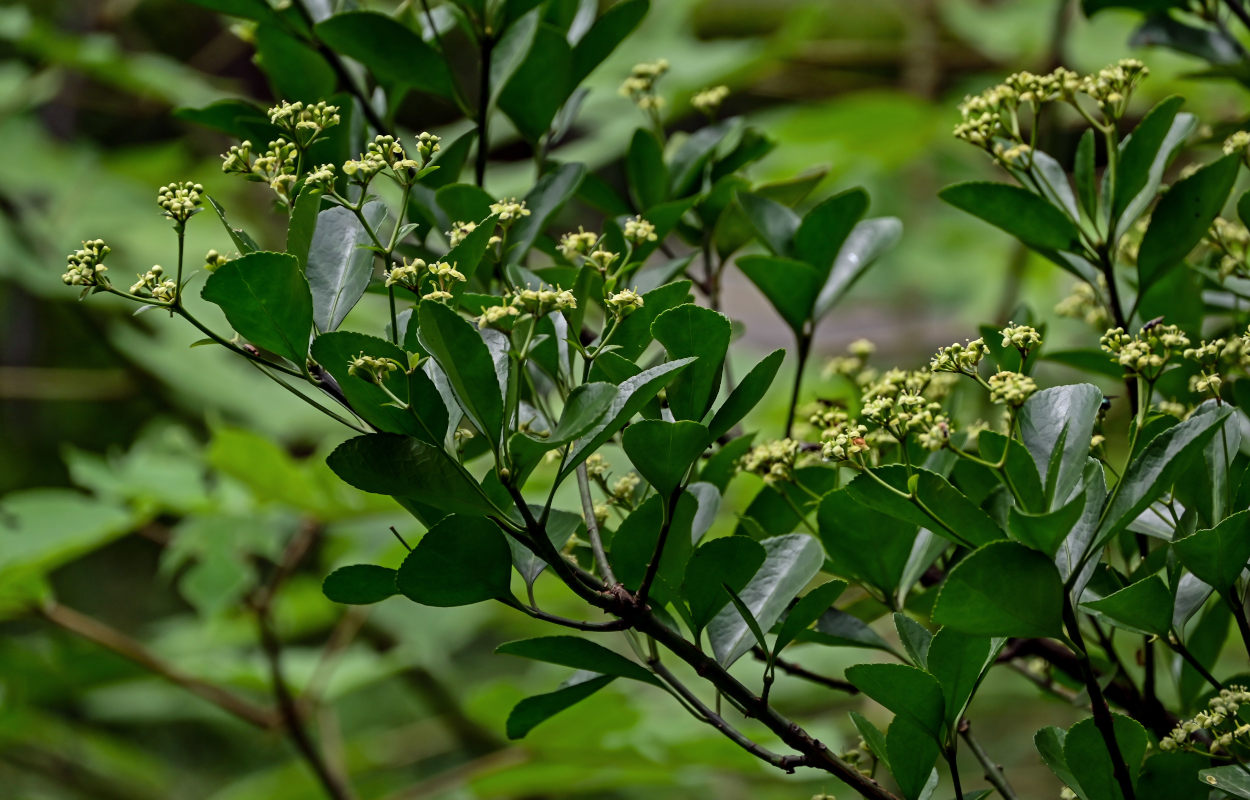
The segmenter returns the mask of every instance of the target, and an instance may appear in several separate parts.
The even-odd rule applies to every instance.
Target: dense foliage
[[[641,123],[629,142],[623,193],[559,153],[585,95],[578,85],[641,21],[648,2],[449,2],[410,16],[355,10],[317,18],[298,1],[280,12],[260,1],[205,4],[250,20],[263,66],[288,98],[266,111],[241,101],[219,102],[186,115],[237,136],[222,169],[265,185],[287,229],[283,247],[263,247],[193,180],[162,186],[157,201],[175,233],[176,268],[150,267],[125,289],[110,280],[124,256],[97,238],[70,256],[63,282],[184,320],[353,432],[326,460],[343,484],[397,501],[425,530],[400,563],[353,564],[325,577],[325,596],[349,606],[399,601],[447,608],[494,601],[551,626],[553,634],[506,643],[498,652],[571,669],[561,685],[514,705],[505,734],[520,739],[618,679],[648,685],[758,759],[782,770],[821,769],[867,798],[953,796],[1026,798],[973,733],[966,711],[991,669],[1012,669],[1089,713],[1071,726],[1020,732],[1070,793],[1085,800],[1249,796],[1247,677],[1212,672],[1230,633],[1250,650],[1244,570],[1250,559],[1250,491],[1242,445],[1250,344],[1241,303],[1250,293],[1250,193],[1225,217],[1250,139],[1236,132],[1210,162],[1171,174],[1169,166],[1200,128],[1179,97],[1162,100],[1133,126],[1128,115],[1147,67],[1130,59],[1095,72],[1018,73],[964,102],[955,135],[986,152],[1012,182],[966,182],[943,189],[941,199],[1003,230],[1077,279],[1060,312],[1090,323],[1088,347],[1056,350],[1030,311],[939,351],[920,368],[875,368],[872,343],[859,340],[829,365],[836,390],[815,396],[804,384],[815,329],[902,231],[897,219],[867,218],[868,194],[856,188],[810,202],[819,174],[760,184],[748,172],[773,146],[766,132],[718,113],[728,90],[712,86],[689,99],[706,123],[679,133],[666,126],[665,60],[638,64],[620,87]],[[295,537],[267,586],[206,590],[205,604],[248,598],[271,661],[280,721],[181,674],[167,675],[255,724],[282,726],[331,797],[353,796],[352,781],[309,734],[281,673],[269,602],[308,537]],[[730,366],[736,324],[719,311],[728,269],[751,281],[795,337],[785,419],[747,417],[773,391],[786,351],[775,351],[738,376]],[[853,712],[861,746],[838,754],[772,695],[779,674],[869,697],[894,715],[886,729]],[[229,468],[325,520],[360,502],[321,470],[311,481],[259,440],[237,431]],[[506,119],[533,154],[533,184],[513,197],[487,193],[491,128]],[[458,138],[400,132],[393,115],[410,92],[460,108],[469,124]],[[124,653],[122,644],[47,598],[37,552],[11,602],[41,598],[45,617]],[[706,536],[736,474],[755,473],[763,484],[728,536]],[[1038,136],[1053,115],[1073,116],[1084,133],[1067,164],[1042,150]],[[803,644],[851,652],[842,677],[809,668],[786,648]],[[195,260],[184,253],[187,227],[220,221],[222,246]],[[1044,363],[1088,371],[1099,382],[1041,386]],[[988,788],[959,766],[960,749],[972,754]],[[573,209],[602,221],[567,232]],[[233,333],[222,333],[205,311],[218,306]]]

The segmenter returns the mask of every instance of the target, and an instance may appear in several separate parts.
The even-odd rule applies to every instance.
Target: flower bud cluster
[[[1002,348],[1012,347],[1019,351],[1022,357],[1026,357],[1032,348],[1040,344],[1042,340],[1040,333],[1031,326],[1010,324],[1000,331],[1002,338]]]
[[[1217,216],[1206,235],[1206,240],[1220,255],[1217,271],[1221,281],[1235,275],[1243,278],[1250,277],[1250,231],[1245,226]]]
[[[753,473],[762,477],[766,484],[773,485],[792,481],[794,468],[802,447],[798,441],[788,438],[784,438],[757,445],[739,460],[738,466],[741,471]]]
[[[268,114],[271,122],[291,135],[294,141],[301,147],[306,147],[319,138],[324,131],[339,124],[341,120],[338,107],[321,101],[311,104],[282,102],[268,110]]]
[[[1011,408],[1019,408],[1038,388],[1037,383],[1030,377],[1019,372],[1000,371],[990,377],[988,381],[991,403],[1006,405]]]
[[[578,231],[566,233],[561,237],[558,248],[564,258],[573,262],[579,256],[586,256],[594,250],[600,239],[598,234],[585,231],[583,227],[579,226]]]
[[[290,205],[291,195],[297,180],[298,149],[296,145],[282,137],[270,142],[265,153],[251,160],[251,142],[245,140],[238,146],[232,146],[223,157],[223,172],[245,174],[251,179],[267,183],[282,201]]]
[[[526,207],[526,203],[513,197],[491,204],[489,209],[493,215],[497,215],[498,224],[506,230],[513,224],[520,219],[531,215],[531,211]]]
[[[1239,709],[1250,701],[1250,691],[1241,686],[1232,686],[1222,689],[1208,703],[1208,707],[1193,718],[1180,723],[1158,744],[1161,751],[1189,750],[1207,755],[1244,755],[1250,746],[1250,724],[1243,721],[1239,715]]]
[[[129,289],[130,294],[138,296],[148,295],[159,302],[166,303],[171,302],[176,298],[178,289],[176,281],[164,277],[164,269],[159,265],[155,265],[145,273],[138,275],[138,279]]]
[[[876,375],[867,370],[867,361],[876,351],[876,345],[869,340],[861,338],[851,342],[847,349],[847,355],[833,357],[827,363],[824,371],[826,375],[840,375],[860,382],[873,379]]]
[[[988,353],[988,348],[983,339],[979,338],[963,344],[955,343],[941,349],[931,358],[930,367],[934,372],[946,372],[970,375],[975,374],[980,363]]]
[[[1178,326],[1146,323],[1136,336],[1130,336],[1121,328],[1109,329],[1100,339],[1100,347],[1115,358],[1129,376],[1139,376],[1148,381],[1157,380],[1174,356],[1182,354],[1192,344],[1187,336]]]
[[[192,216],[201,210],[203,186],[199,183],[186,182],[174,182],[159,188],[157,200],[158,204],[162,209],[165,216],[181,226]]]
[[[700,112],[710,117],[714,115],[730,94],[729,88],[725,84],[707,88],[696,93],[691,100],[691,105]]]
[[[336,168],[331,164],[322,164],[311,170],[305,178],[305,189],[327,193],[333,191],[336,178]]]
[[[1087,324],[1099,330],[1105,330],[1111,321],[1111,317],[1099,292],[1095,287],[1084,281],[1079,281],[1074,285],[1070,294],[1056,305],[1054,309],[1055,313],[1064,317],[1084,320]],[[1100,288],[1105,286],[1105,279],[1099,278]]]
[[[493,305],[484,307],[481,314],[477,319],[479,328],[498,327],[505,321],[519,316],[521,312],[516,306],[506,303],[499,305]]]
[[[870,447],[865,437],[868,431],[867,427],[862,424],[851,425],[841,421],[829,427],[821,434],[821,455],[826,460],[844,461],[850,460],[855,456],[869,451]]]
[[[82,248],[67,256],[67,268],[61,279],[66,285],[85,286],[108,285],[107,279],[103,274],[108,268],[102,263],[111,250],[102,239],[84,241]]]
[[[440,147],[441,137],[424,131],[416,136],[418,158],[422,167],[428,166],[434,154],[440,151]]]
[[[877,425],[901,442],[911,433],[924,433],[927,444],[921,444],[930,449],[940,449],[949,438],[950,419],[940,413],[941,405],[919,394],[904,391],[892,396],[884,394],[866,400],[862,410],[863,417]],[[945,430],[945,436],[940,441],[931,434]]]
[[[228,263],[231,259],[214,249],[210,249],[204,256],[204,266],[207,271],[214,272],[222,266]]]
[[[524,313],[530,314],[536,317],[541,317],[556,311],[561,312],[578,308],[576,299],[571,291],[562,289],[558,286],[553,289],[536,289],[526,288],[521,290],[512,296],[511,303]]]
[[[453,249],[461,244],[469,235],[475,231],[477,227],[477,223],[470,221],[454,221],[451,226],[451,229],[445,232],[449,245]]]
[[[621,291],[611,294],[607,297],[606,304],[611,313],[618,319],[625,317],[644,306],[644,298],[631,289],[622,289]]]
[[[636,216],[624,222],[624,238],[635,246],[656,241],[658,237],[654,225],[640,216]]]
[[[386,274],[385,284],[388,288],[399,285],[414,291],[418,290],[422,278],[427,276],[432,279],[435,286],[433,290],[423,295],[421,299],[434,300],[442,302],[452,298],[451,290],[456,283],[466,282],[466,277],[456,269],[456,265],[441,261],[430,264],[419,258],[411,261],[404,259],[400,265],[391,268]]]
[[[376,384],[381,385],[392,372],[402,369],[401,365],[393,359],[370,356],[362,352],[348,362],[348,374],[367,380]]]
[[[621,85],[619,91],[621,95],[630,99],[641,109],[654,115],[664,106],[664,100],[656,94],[656,83],[668,72],[670,65],[666,59],[659,59],[654,62],[637,63],[632,69],[630,75]]]

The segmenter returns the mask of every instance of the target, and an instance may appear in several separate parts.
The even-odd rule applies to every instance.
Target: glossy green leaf
[[[795,258],[794,240],[803,220],[793,211],[785,205],[761,196],[741,192],[738,196],[738,201],[761,240],[773,255],[782,258]],[[818,275],[823,273],[823,269],[808,263]],[[815,240],[814,224],[807,237]],[[814,242],[808,245],[814,250],[815,246]]]
[[[220,267],[209,276],[202,291],[203,298],[221,307],[234,330],[253,343],[286,358],[302,368],[306,359],[313,322],[313,304],[309,286],[295,257],[284,253],[255,252],[234,260]]]
[[[487,600],[510,597],[511,556],[504,534],[494,522],[483,517],[453,514],[444,518],[430,528],[405,559],[396,576],[396,586],[400,593],[422,605],[446,607],[467,605]]]
[[[992,542],[973,552],[951,570],[939,593],[933,612],[933,622],[964,633],[991,636],[1009,636],[1025,638],[1060,636],[1062,632],[1063,586],[1058,572],[1049,558],[1016,542]]]
[[[926,469],[916,469],[913,478],[917,502],[907,499],[909,480],[903,465],[888,465],[874,470],[875,474],[897,491],[890,491],[871,476],[859,475],[848,485],[848,491],[860,503],[900,520],[930,528],[935,533],[959,544],[975,546],[1005,538],[1005,534],[992,518],[951,485],[944,477]]]
[[[1136,786],[1137,800],[1175,800],[1193,793],[1196,781],[1201,779],[1199,772],[1211,762],[1197,753],[1177,752],[1156,752],[1147,759],[1143,767]]]
[[[1088,218],[1095,218],[1098,210],[1098,189],[1095,174],[1095,133],[1093,129],[1087,129],[1078,142],[1074,159],[1073,176],[1080,207]]]
[[[289,101],[315,102],[332,94],[335,90],[337,79],[333,69],[323,56],[310,46],[285,32],[287,26],[271,25],[260,25],[255,29],[254,40],[257,60],[262,68],[275,95]]]
[[[1043,761],[1063,784],[1071,788],[1084,800],[1084,795],[1079,783],[1069,768],[1064,753],[1064,745],[1067,735],[1067,730],[1054,726],[1048,726],[1037,731],[1034,737],[1034,744]]]
[[[211,196],[207,196],[208,201],[241,255],[246,255],[260,250],[259,246],[245,230],[232,226],[226,217],[224,208]]]
[[[484,256],[496,228],[494,215],[490,215],[485,220],[478,222],[475,228],[458,244],[447,253],[442,260],[454,265],[467,279],[471,280],[476,272]]]
[[[409,437],[391,434],[369,434],[350,439],[337,447],[326,460],[332,470],[348,484],[364,491],[416,501],[450,513],[489,515],[500,514],[473,478],[442,449]]]
[[[1098,600],[1084,603],[1084,607],[1097,611],[1118,627],[1135,632],[1166,637],[1171,630],[1173,603],[1172,594],[1159,576],[1150,576]]]
[[[837,194],[821,202],[804,215],[801,223],[793,236],[793,253],[796,258],[810,265],[820,274],[827,276],[831,271],[842,247],[868,208],[868,196],[865,190],[857,187]]]
[[[674,377],[676,372],[691,363],[694,359],[683,359],[662,364],[638,374],[620,383],[615,396],[607,411],[591,430],[577,440],[563,463],[557,480],[561,482],[565,478],[592,453],[596,451],[636,414]]]
[[[895,628],[903,648],[915,666],[928,671],[927,663],[928,653],[932,643],[933,634],[926,628],[918,622],[902,612],[896,612],[892,615]]]
[[[741,118],[734,117],[711,124],[697,130],[685,139],[669,159],[670,173],[672,177],[670,195],[679,198],[700,190],[704,183],[706,171],[718,148],[729,135],[740,128],[742,122]]]
[[[667,508],[667,500],[657,495],[652,495],[623,521],[613,536],[610,557],[617,579],[631,590],[637,590],[641,585],[652,559],[660,545],[660,536],[666,530],[665,523]],[[679,597],[693,548],[691,531],[698,504],[692,495],[682,492],[667,527],[654,584],[651,590],[652,598],[662,605]]]
[[[801,333],[811,316],[814,304],[822,286],[822,276],[804,262],[780,257],[753,255],[740,258],[736,262],[739,268],[761,292],[790,328],[797,334]]]
[[[337,331],[316,337],[311,348],[312,356],[336,382],[353,411],[370,424],[382,431],[412,435],[434,445],[441,445],[446,432],[447,416],[442,399],[424,374],[412,382],[402,369],[407,363],[407,355],[389,341],[363,334],[345,331]],[[396,407],[390,395],[370,379],[349,373],[349,362],[362,353],[371,357],[392,359],[400,368],[389,373],[384,381],[385,388],[401,400],[413,403],[415,413]],[[410,390],[416,385],[418,397],[410,398]]]
[[[586,173],[585,164],[569,163],[558,166],[541,177],[524,199],[531,213],[516,223],[509,233],[505,258],[508,263],[519,263],[557,213],[576,193]]]
[[[666,311],[656,317],[651,326],[652,335],[665,348],[671,360],[692,357],[698,359],[668,385],[666,395],[674,417],[680,420],[701,420],[711,407],[720,389],[723,367],[732,335],[732,326],[729,318],[722,314],[694,304],[686,304]]]
[[[655,318],[667,310],[692,302],[691,282],[685,279],[659,286],[642,294],[644,306],[629,315],[617,325],[611,343],[617,349],[610,351],[629,361],[636,361],[652,342],[651,325]]]
[[[1241,154],[1233,153],[1204,166],[1194,173],[1175,182],[1163,196],[1151,216],[1149,225],[1140,245],[1137,263],[1139,286],[1148,287],[1168,270],[1182,263],[1186,257],[1203,239],[1228,198],[1240,170]]]
[[[1216,788],[1238,798],[1250,798],[1250,778],[1241,766],[1235,764],[1226,766],[1211,768],[1202,770],[1197,774],[1202,783]]]
[[[875,631],[857,616],[832,607],[821,616],[813,630],[804,632],[798,637],[802,640],[815,642],[829,647],[848,647],[880,650],[898,656],[895,650]]]
[[[536,8],[527,12],[504,30],[491,51],[489,69],[490,103],[494,105],[503,89],[518,71],[534,46],[538,32],[542,10]]]
[[[1064,754],[1068,767],[1089,800],[1121,800],[1122,796],[1113,772],[1111,756],[1093,718],[1089,717],[1078,722],[1069,729],[1063,743]],[[1132,779],[1136,778],[1149,743],[1148,735],[1140,723],[1126,716],[1113,714],[1113,728],[1117,745]]]
[[[708,425],[710,439],[715,440],[727,433],[764,399],[768,392],[785,356],[785,350],[779,348],[762,359],[741,379],[716,411]]]
[[[583,700],[615,679],[612,675],[597,675],[590,673],[580,673],[553,692],[526,698],[516,705],[509,715],[506,725],[507,737],[513,740],[523,738],[536,726],[562,711]]]
[[[899,241],[902,235],[902,222],[893,216],[860,221],[851,231],[840,248],[815,302],[812,317],[817,321],[823,319],[842,299],[859,278],[885,253]]]
[[[306,271],[309,251],[312,243],[324,193],[318,189],[306,186],[300,192],[292,207],[287,232],[286,251],[295,256]]]
[[[1250,511],[1243,510],[1227,518],[1211,529],[1200,531],[1174,541],[1172,547],[1182,564],[1199,579],[1223,592],[1233,587],[1250,560]]]
[[[1170,155],[1164,145],[1184,99],[1173,95],[1156,104],[1143,118],[1120,148],[1115,194],[1111,201],[1111,214],[1113,219],[1119,219],[1128,208],[1129,204],[1145,190],[1157,191],[1158,181]]]
[[[334,571],[324,581],[322,587],[323,594],[333,602],[345,604],[366,605],[379,602],[398,593],[396,582],[396,570],[379,566],[362,564],[343,567]]]
[[[1089,447],[1094,425],[1103,397],[1101,390],[1090,384],[1075,384],[1048,388],[1034,394],[1022,406],[1019,413],[1020,436],[1033,459],[1038,473],[1043,479],[1047,510],[1053,511],[1067,505],[1082,475],[1089,452]]]
[[[710,541],[696,549],[687,564],[682,589],[696,633],[702,630],[729,601],[729,596],[724,589],[727,584],[734,592],[741,592],[764,562],[767,553],[758,542],[746,536],[732,536]]]
[[[737,613],[739,619],[745,624],[751,635],[755,646],[762,651],[767,651],[767,644],[764,632],[751,610],[740,597],[737,592],[727,585],[721,586],[728,596],[732,607]]]
[[[496,653],[512,655],[611,676],[626,678],[659,686],[660,682],[649,670],[628,658],[587,639],[572,636],[562,635],[507,642],[496,648]]]
[[[1082,492],[1075,495],[1071,502],[1067,505],[1052,511],[1040,514],[1032,514],[1021,510],[1013,504],[1008,511],[1008,530],[1013,539],[1052,558],[1056,555],[1061,545],[1081,519],[1084,512],[1087,498],[1086,493]]]
[[[627,427],[622,436],[623,448],[640,475],[662,496],[666,497],[683,482],[691,467],[708,445],[708,428],[698,423],[687,421],[669,422],[661,420],[643,420]]]
[[[624,0],[613,5],[598,18],[574,46],[571,81],[575,85],[580,84],[638,25],[645,16],[650,7],[649,0]]]
[[[372,238],[354,214],[345,208],[336,206],[320,212],[309,250],[306,273],[313,297],[314,317],[318,330],[324,333],[336,330],[365,292],[373,273],[374,252],[366,248],[372,245]],[[374,200],[362,208],[362,214],[379,236],[383,235],[381,228],[387,216],[386,205]]]
[[[940,746],[933,736],[906,717],[896,715],[886,733],[885,739],[892,774],[906,800],[920,800],[927,795],[932,795],[931,783],[935,782],[936,776],[935,764],[940,755]]]
[[[419,340],[422,346],[441,366],[461,406],[475,426],[493,442],[499,442],[504,422],[503,399],[492,354],[481,334],[470,322],[446,306],[432,301],[421,301],[417,311]]]
[[[336,51],[365,65],[378,80],[399,87],[409,87],[451,100],[458,98],[455,84],[446,60],[416,33],[393,18],[381,13],[370,11],[349,11],[336,14],[319,23],[315,28],[316,36]]]
[[[585,434],[606,414],[617,394],[617,386],[604,382],[592,382],[577,386],[570,392],[558,422],[548,436],[537,440],[549,447],[562,446]]]
[[[643,211],[669,199],[668,192],[669,176],[667,167],[663,159],[663,150],[655,135],[645,128],[640,128],[634,132],[627,155],[625,166],[630,196],[637,208]]]
[[[827,582],[813,589],[797,601],[786,614],[782,621],[774,642],[773,653],[775,655],[792,642],[805,630],[818,621],[846,589],[848,584],[844,581],[835,579]]]
[[[780,617],[790,602],[819,571],[823,558],[819,543],[812,537],[802,534],[789,534],[762,540],[766,555],[764,563],[740,593],[741,598],[762,628],[769,629]],[[734,608],[725,607],[713,619],[707,627],[714,655],[721,664],[728,666],[751,648],[750,632],[746,623]]]
[[[817,518],[820,537],[836,574],[867,583],[892,596],[899,586],[916,537],[917,524],[889,516],[858,500],[847,489],[830,492],[821,502]]]
[[[992,664],[997,648],[989,637],[963,634],[948,628],[942,628],[934,637],[928,651],[927,669],[937,680],[941,686],[944,699],[946,724],[953,731],[956,727],[978,686]]]
[[[969,182],[948,187],[939,193],[941,199],[1003,230],[1033,249],[1044,251],[1080,251],[1079,231],[1073,221],[1063,212],[1036,194],[1015,185],[987,182]]]
[[[915,667],[901,664],[859,664],[847,668],[845,672],[846,678],[866,695],[896,715],[915,725],[936,741],[942,741],[944,734],[944,702],[941,687],[933,676]],[[892,756],[891,764],[897,760]]]
[[[527,141],[536,142],[551,128],[554,119],[575,87],[571,81],[572,51],[562,31],[550,24],[539,24],[534,36],[533,45],[498,97],[498,106],[509,118]]]

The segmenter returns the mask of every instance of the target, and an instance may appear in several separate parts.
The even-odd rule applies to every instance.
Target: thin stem
[[[969,723],[965,720],[959,727],[959,733],[985,771],[984,775],[986,779],[998,792],[1006,800],[1018,800],[1017,796],[1007,779],[1003,768],[991,759],[988,754],[972,734]]]
[[[774,667],[791,676],[831,689],[854,695],[859,693],[859,689],[847,681],[829,677],[812,671],[793,661],[777,658],[772,661]],[[758,646],[754,646],[751,653],[757,660],[767,661],[771,655]]]
[[[1176,652],[1209,684],[1218,691],[1224,688],[1221,682],[1216,679],[1179,640],[1173,642],[1169,640],[1170,647]]]
[[[1064,595],[1063,616],[1068,635],[1075,647],[1073,652],[1077,656],[1083,681],[1091,702],[1091,709],[1095,725],[1103,739],[1111,759],[1114,775],[1124,800],[1135,800],[1135,794],[1129,772],[1115,736],[1114,721],[1088,655],[1078,620],[1066,591]]]
[[[606,555],[594,510],[594,504],[590,493],[589,480],[586,466],[584,462],[577,467],[576,471],[580,497],[584,516],[595,562],[608,585],[614,585],[620,582],[616,578]]]
[[[954,796],[955,800],[960,800],[964,797],[957,762],[957,751],[956,747],[957,741],[952,741],[951,745],[944,748],[944,756],[949,768],[950,773],[954,790]]]
[[[1224,595],[1231,609],[1248,656],[1250,656],[1250,620],[1248,620],[1244,604],[1237,594],[1234,586]]]
[[[489,136],[488,124],[491,88],[490,73],[492,54],[494,43],[493,34],[483,32],[480,41],[480,67],[479,96],[477,120],[478,145],[475,162],[475,183],[480,188],[484,186],[489,146],[488,140]]]
[[[804,525],[813,535],[820,536],[817,530],[808,519],[806,514],[784,490],[778,490],[777,492],[799,519],[800,523]]]
[[[598,632],[619,631],[628,629],[631,625],[624,620],[618,619],[602,622],[585,622],[548,613],[540,609],[517,602],[513,597],[500,598],[500,602],[521,612],[535,619],[555,624],[572,629],[587,632]]]
[[[795,419],[802,381],[811,346],[811,335],[805,332],[797,335],[797,364],[785,429],[786,438],[791,436]]]
[[[682,494],[682,487],[678,486],[671,494],[665,509],[664,519],[657,539],[656,544],[637,594],[637,601],[639,605],[645,607],[649,591],[657,575],[672,524],[678,502]]]

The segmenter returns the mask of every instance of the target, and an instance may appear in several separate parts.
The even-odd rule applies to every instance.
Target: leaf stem
[[[791,437],[797,409],[802,381],[811,346],[811,334],[806,331],[796,334],[797,346],[797,363],[785,428],[785,437]]]
[[[594,504],[590,492],[588,473],[584,461],[576,469],[577,478],[581,503],[594,558],[604,579],[612,586],[619,583],[611,567],[604,549],[594,510]]]

